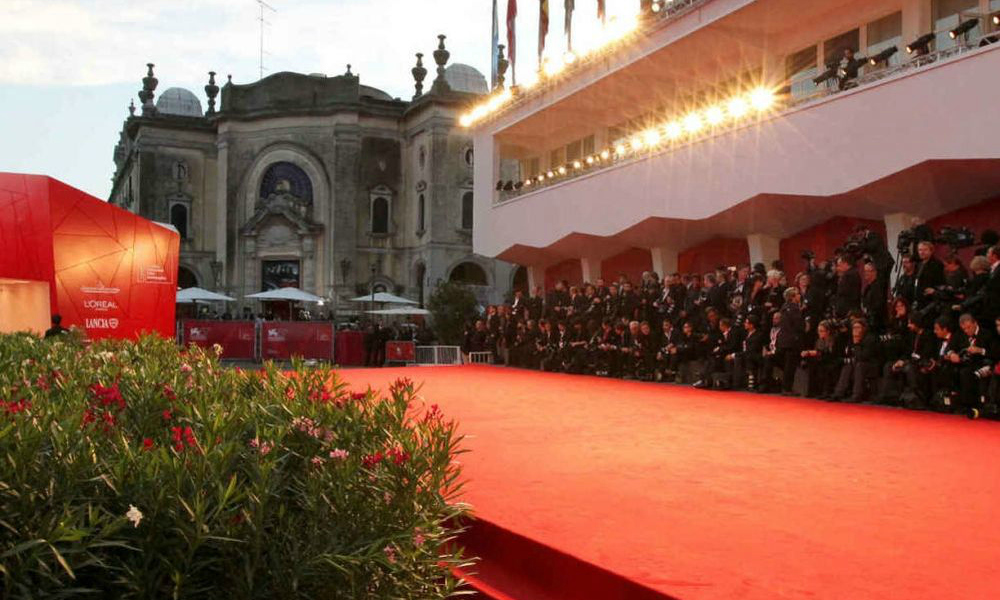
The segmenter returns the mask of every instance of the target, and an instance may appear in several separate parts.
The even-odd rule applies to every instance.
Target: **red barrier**
[[[390,362],[405,362],[410,363],[415,362],[415,343],[407,341],[390,341],[386,343],[386,360]]]
[[[338,365],[345,366],[362,366],[365,362],[364,333],[359,331],[341,331],[336,336],[336,349],[335,358]]]
[[[251,360],[255,359],[254,345],[255,335],[255,324],[251,321],[214,321],[184,320],[183,325],[183,340],[185,344],[194,344],[200,347],[209,348],[218,343],[223,349],[221,358]]]
[[[333,323],[297,322],[266,322],[262,325],[261,338],[261,357],[266,360],[285,360],[295,356],[303,358],[327,360],[333,361]]]

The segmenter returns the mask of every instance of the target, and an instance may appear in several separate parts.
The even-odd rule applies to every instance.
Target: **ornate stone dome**
[[[445,69],[445,78],[452,90],[460,92],[479,94],[486,94],[489,90],[488,84],[485,76],[472,66],[459,63],[455,63]]]
[[[199,117],[203,116],[202,108],[199,100],[196,95],[187,89],[176,87],[168,89],[160,95],[156,102],[156,107],[159,113],[164,114],[192,117]]]

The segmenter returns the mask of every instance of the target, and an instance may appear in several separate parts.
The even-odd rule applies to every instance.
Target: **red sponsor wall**
[[[568,259],[547,268],[545,272],[545,289],[549,290],[553,288],[557,281],[566,280],[572,285],[582,282],[582,266],[579,259]]]
[[[337,363],[342,366],[361,366],[365,364],[364,333],[359,331],[341,331],[336,334],[335,339],[335,359]]]
[[[52,312],[63,315],[63,325],[81,327],[90,338],[133,338],[144,332],[155,332],[173,338],[179,243],[179,236],[171,230],[116,207],[53,179],[42,176],[0,173],[0,278],[20,278],[47,281],[50,285]]]
[[[334,339],[332,323],[290,322],[264,322],[261,328],[261,358],[265,360],[282,360],[289,359],[294,356],[311,359],[333,360]]]
[[[700,273],[713,272],[719,265],[728,266],[749,263],[749,248],[746,239],[716,238],[685,250],[678,255],[678,272],[683,273]]]
[[[251,360],[255,359],[254,345],[255,337],[255,323],[251,321],[184,320],[183,325],[183,340],[185,344],[192,344],[205,348],[210,348],[216,344],[223,348],[221,358]]]
[[[614,256],[606,259],[601,264],[601,273],[606,282],[617,281],[619,274],[624,273],[633,284],[641,281],[642,272],[652,271],[652,257],[649,250],[641,248],[633,248]]]
[[[809,249],[815,252],[817,260],[826,260],[832,258],[834,249],[843,245],[858,225],[866,225],[874,231],[885,241],[886,234],[884,221],[870,220],[847,217],[834,217],[825,222],[802,231],[780,241],[780,257],[784,265],[786,274],[792,275],[803,269],[806,263],[800,258],[803,251]]]

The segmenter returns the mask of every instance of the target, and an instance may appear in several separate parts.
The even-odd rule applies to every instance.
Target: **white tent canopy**
[[[293,287],[275,289],[246,296],[248,298],[263,300],[275,300],[292,301],[311,302],[315,303],[324,302],[324,298],[312,294]]]
[[[402,307],[389,309],[365,311],[370,314],[383,315],[429,315],[430,311],[417,307]]]
[[[176,291],[176,302],[183,304],[199,302],[224,301],[235,301],[235,299],[224,295],[213,292],[197,287],[192,287]]]
[[[361,296],[351,299],[351,302],[368,302],[383,303],[406,304],[411,304],[415,305],[420,303],[385,292],[378,292],[378,293]]]

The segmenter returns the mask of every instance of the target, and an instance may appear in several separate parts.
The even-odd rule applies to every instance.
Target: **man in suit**
[[[526,300],[526,319],[536,321],[542,318],[544,311],[544,295],[542,286],[536,286],[530,297]]]
[[[760,327],[760,317],[756,315],[749,315],[744,322],[745,337],[743,338],[740,350],[735,357],[735,367],[734,386],[740,387],[744,385],[750,391],[755,391],[763,359],[763,351],[768,339]]]
[[[991,323],[1000,317],[1000,246],[994,245],[989,248],[987,252],[987,258],[990,263],[990,269],[987,281],[981,291],[983,295],[983,307],[982,311],[984,319]]]
[[[836,269],[838,275],[836,292],[834,299],[834,317],[839,318],[845,318],[853,312],[859,310],[861,305],[861,278],[852,259],[843,255],[837,258]]]
[[[934,256],[935,245],[930,241],[921,241],[918,245],[918,253],[919,261],[915,270],[914,308],[921,308],[927,306],[932,300],[937,287],[945,284],[944,264]]]
[[[775,344],[776,354],[781,356],[778,364],[782,365],[782,393],[791,395],[795,372],[798,365],[805,335],[805,329],[804,318],[800,309],[801,295],[797,288],[787,288],[784,293],[784,304],[781,308],[778,333]]]
[[[976,409],[982,404],[993,366],[1000,357],[1000,351],[996,335],[990,328],[982,327],[973,315],[967,313],[960,316],[959,323],[965,337],[964,344],[958,352],[959,396],[960,407],[968,411]]]
[[[870,333],[881,334],[884,330],[887,317],[887,295],[885,287],[875,264],[871,262],[866,262],[863,267],[862,284],[862,295],[861,302],[862,310],[868,323]]]

